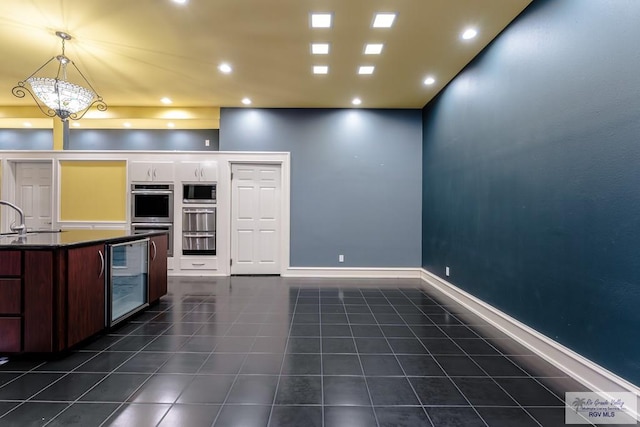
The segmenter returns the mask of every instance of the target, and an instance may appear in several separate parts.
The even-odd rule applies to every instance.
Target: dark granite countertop
[[[64,230],[60,231],[31,232],[22,238],[16,234],[8,234],[0,235],[0,249],[39,249],[63,247],[80,246],[104,242],[109,243],[116,243],[164,234],[167,232],[162,231],[155,231],[138,234],[134,234],[129,231],[123,230]]]

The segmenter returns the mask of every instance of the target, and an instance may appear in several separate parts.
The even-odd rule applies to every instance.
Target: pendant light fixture
[[[63,121],[80,119],[94,104],[99,111],[105,111],[107,106],[72,60],[65,56],[65,42],[73,38],[65,32],[58,31],[54,34],[62,40],[62,54],[51,58],[28,77],[17,84],[12,90],[13,95],[19,98],[24,98],[27,92],[32,96],[40,110],[49,117],[58,117]],[[39,77],[35,75],[54,60],[59,61],[56,77]],[[74,84],[67,80],[67,68],[70,63],[83,80],[83,85]]]

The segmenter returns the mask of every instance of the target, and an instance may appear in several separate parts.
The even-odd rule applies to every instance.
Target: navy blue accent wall
[[[170,130],[130,129],[76,129],[71,127],[68,150],[140,150],[149,151],[158,150],[181,151],[217,151],[219,144],[219,130],[184,130],[174,129]],[[209,146],[205,146],[205,140],[209,140]]]
[[[0,150],[53,150],[53,131],[50,129],[0,129]]]
[[[632,382],[640,385],[640,150],[640,24],[640,3],[636,0],[537,0],[423,110],[423,267],[443,277],[446,265],[451,268],[451,282]]]
[[[421,110],[388,110],[256,109],[236,109],[222,108],[221,113],[221,130],[220,149],[224,151],[272,151],[291,152],[291,266],[302,267],[416,267],[420,266],[421,228]],[[338,254],[344,254],[346,262],[338,264]]]

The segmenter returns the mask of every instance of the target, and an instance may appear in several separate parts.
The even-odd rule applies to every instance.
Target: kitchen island
[[[70,230],[59,232],[36,232],[21,236],[16,234],[0,235],[0,354],[33,353],[59,353],[106,329],[112,324],[110,316],[113,295],[110,291],[114,279],[109,272],[117,269],[126,270],[126,260],[119,259],[113,248],[126,247],[130,243],[144,249],[137,258],[144,258],[140,264],[145,268],[141,275],[144,292],[144,302],[141,309],[158,301],[167,289],[167,258],[168,236],[165,232],[154,232],[135,234],[122,230]],[[126,320],[126,316],[121,316],[118,321]]]

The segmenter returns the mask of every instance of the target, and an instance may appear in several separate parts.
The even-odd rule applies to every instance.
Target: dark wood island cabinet
[[[133,235],[124,231],[72,230],[59,233],[30,234],[23,238],[13,235],[0,236],[0,354],[25,353],[59,353],[106,329],[108,324],[107,314],[108,308],[107,281],[108,262],[107,251],[108,245],[149,238],[147,282],[148,286],[148,303],[153,304],[167,292],[167,234],[160,232]]]

